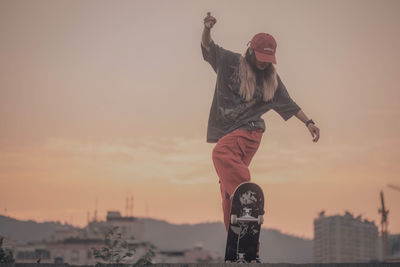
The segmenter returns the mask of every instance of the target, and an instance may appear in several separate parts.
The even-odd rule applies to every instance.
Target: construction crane
[[[390,184],[386,185],[390,188],[400,191],[400,187],[395,185]]]
[[[381,209],[378,210],[378,211],[381,215],[381,229],[382,249],[382,255],[384,262],[387,257],[388,253],[388,216],[389,210],[385,210],[384,197],[382,190],[380,193],[381,203]]]

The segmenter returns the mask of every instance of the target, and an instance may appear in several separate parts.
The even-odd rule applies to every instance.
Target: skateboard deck
[[[246,182],[239,185],[231,197],[232,205],[231,204],[230,221],[228,231],[225,255],[225,262],[235,262],[242,263],[256,261],[261,225],[263,223],[264,207],[264,197],[262,189],[256,184],[250,182]]]

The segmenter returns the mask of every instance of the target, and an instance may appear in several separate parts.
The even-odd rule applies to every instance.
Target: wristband
[[[314,121],[311,119],[307,121],[306,121],[305,125],[306,123],[306,127],[309,127],[307,126],[311,123],[315,125]]]

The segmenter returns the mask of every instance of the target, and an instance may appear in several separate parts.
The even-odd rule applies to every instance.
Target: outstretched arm
[[[216,17],[211,16],[211,12],[207,12],[207,16],[204,19],[204,27],[202,35],[201,43],[202,45],[207,51],[208,53],[210,50],[210,46],[211,40],[212,42],[210,31],[211,33],[211,29],[217,21],[215,18]]]
[[[313,138],[313,142],[317,142],[320,136],[320,131],[318,127],[316,127],[314,123],[309,123],[307,127],[311,134]],[[304,123],[305,123],[309,120],[305,113],[301,110],[300,109],[296,115],[295,115],[298,119]]]

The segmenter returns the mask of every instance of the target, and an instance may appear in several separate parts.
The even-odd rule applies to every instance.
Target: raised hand
[[[207,12],[207,16],[204,19],[204,24],[205,28],[210,29],[214,26],[217,21],[215,17],[211,16],[211,12]]]
[[[317,127],[312,123],[311,122],[308,126],[308,128],[313,138],[313,142],[317,142],[319,139],[320,135],[320,131],[318,127]]]

